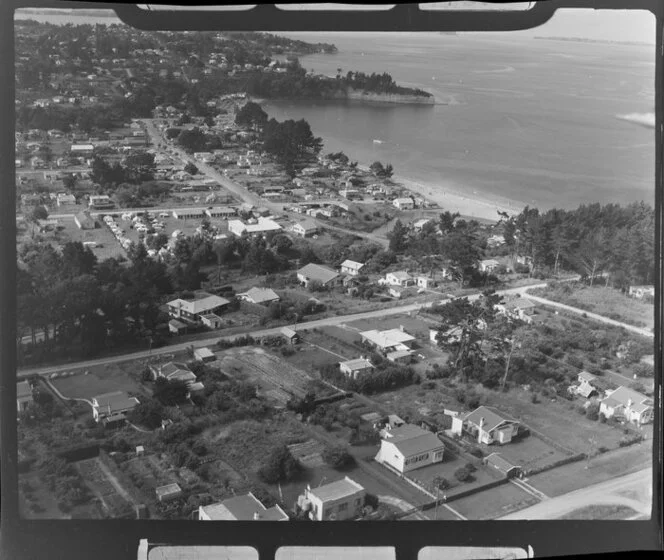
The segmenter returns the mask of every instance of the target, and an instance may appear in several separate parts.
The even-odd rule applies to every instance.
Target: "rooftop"
[[[604,399],[605,403],[610,398],[623,405],[627,406],[629,400],[631,399],[633,405],[638,404],[644,404],[644,401],[648,401],[653,402],[650,398],[627,387],[621,386],[607,395],[607,399]]]
[[[364,265],[365,264],[354,261],[347,259],[341,265],[342,268],[350,268],[356,270],[358,270],[364,266]]]
[[[199,314],[214,310],[229,303],[229,300],[218,296],[206,293],[198,293],[193,300],[186,300],[179,298],[175,300],[168,302],[168,306],[179,308],[192,314]]]
[[[22,398],[32,396],[32,390],[30,385],[28,381],[22,381],[17,383],[17,398]]]
[[[267,509],[250,491],[249,494],[233,497],[216,504],[212,504],[201,508],[212,520],[231,520],[250,521],[255,519],[255,514],[259,515],[260,520],[277,521],[283,521],[288,520],[288,517],[278,505]]]
[[[433,433],[413,425],[406,424],[390,431],[393,437],[386,438],[384,441],[392,444],[406,457],[442,448],[444,447],[443,442]]]
[[[411,276],[405,271],[394,271],[390,273],[387,274],[390,274],[399,280],[407,280],[411,278]]]
[[[180,486],[176,483],[170,484],[155,488],[155,491],[158,496],[165,496],[181,492]]]
[[[305,220],[295,225],[299,225],[306,232],[311,231],[315,231],[319,228],[318,227],[316,223],[310,220]]]
[[[271,289],[267,288],[259,288],[253,287],[246,292],[238,295],[246,297],[254,303],[258,304],[278,300],[280,299],[278,294]]]
[[[99,408],[108,409],[110,413],[116,412],[135,407],[140,402],[134,397],[129,397],[124,391],[119,391],[115,392],[103,394],[94,397],[94,399],[97,403]]]
[[[503,415],[495,410],[485,406],[480,406],[480,407],[468,414],[464,420],[473,424],[479,426],[481,419],[483,418],[485,422],[483,429],[488,432],[492,431],[504,422],[515,422],[515,420]]]
[[[352,371],[357,370],[368,368],[373,368],[373,364],[368,360],[361,358],[357,359],[354,359],[342,362],[340,362],[340,365],[343,365]]]
[[[506,472],[513,468],[518,467],[507,460],[501,455],[498,453],[493,453],[486,457],[486,462],[491,464],[500,470]]]
[[[308,281],[315,280],[322,282],[320,283],[326,284],[339,276],[339,274],[333,270],[323,266],[312,263],[310,263],[298,270],[298,274],[304,276]]]
[[[359,484],[346,476],[345,478],[310,490],[311,494],[319,499],[323,502],[334,501],[364,491],[364,488]]]
[[[204,358],[212,356],[214,356],[214,354],[209,348],[205,347],[201,348],[199,348],[195,350],[194,349],[194,354],[198,357]]]
[[[366,339],[381,348],[390,348],[416,339],[412,336],[398,328],[397,328],[383,331],[371,330],[360,333],[362,337]]]

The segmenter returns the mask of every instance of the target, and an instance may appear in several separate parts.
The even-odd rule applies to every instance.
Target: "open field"
[[[142,366],[133,362],[121,362],[97,366],[89,368],[87,376],[84,372],[64,378],[60,373],[58,378],[49,380],[64,397],[90,399],[97,395],[117,391],[123,391],[130,393],[147,394],[147,390],[129,374],[139,374]]]
[[[575,284],[556,289],[552,287],[542,288],[533,290],[533,294],[554,301],[582,309],[639,327],[644,327],[650,329],[654,327],[654,305],[632,298],[615,289],[601,286],[588,286]]]
[[[342,359],[334,353],[321,349],[321,347],[304,342],[296,346],[296,351],[293,355],[282,358],[295,367],[315,375],[315,372],[322,367],[339,362]]]
[[[642,443],[593,457],[589,463],[584,460],[566,465],[529,477],[528,483],[548,496],[555,497],[601,482],[626,474],[638,471],[652,464],[652,449],[650,445]]]
[[[538,502],[537,498],[508,482],[494,488],[477,493],[450,503],[451,507],[466,517],[471,520],[483,520],[492,519],[529,506]]]

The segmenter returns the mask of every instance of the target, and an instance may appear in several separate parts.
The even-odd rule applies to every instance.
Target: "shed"
[[[291,344],[296,344],[299,340],[299,336],[297,332],[287,327],[283,327],[280,332],[281,332],[282,336]]]
[[[174,483],[158,487],[155,490],[157,497],[160,502],[164,502],[176,499],[182,496],[182,490],[177,483]]]
[[[513,464],[502,456],[500,453],[493,453],[485,458],[486,465],[495,469],[504,475],[508,478],[512,478],[519,475],[521,471],[521,467]]]
[[[204,348],[199,348],[194,350],[194,358],[199,361],[204,362],[208,362],[215,361],[216,357],[214,353],[207,347],[202,347]]]

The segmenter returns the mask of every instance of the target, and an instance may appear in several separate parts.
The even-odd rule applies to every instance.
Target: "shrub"
[[[478,458],[483,458],[484,456],[484,452],[479,448],[474,448],[470,450],[470,454]]]
[[[477,471],[477,469],[473,463],[467,462],[464,467],[469,473],[473,473]]]
[[[335,469],[340,470],[349,467],[355,463],[354,457],[349,453],[347,449],[341,446],[333,446],[325,449],[322,454],[322,458],[327,464]]]
[[[292,455],[286,446],[283,445],[273,450],[259,469],[258,474],[262,480],[268,483],[274,483],[282,481],[290,481],[297,477],[301,471],[302,467]]]
[[[466,467],[461,467],[456,470],[455,470],[454,474],[455,478],[461,482],[467,481],[471,476],[471,474]]]
[[[599,419],[599,407],[600,407],[599,403],[595,402],[595,403],[590,404],[586,410],[586,416],[589,420],[596,421]]]

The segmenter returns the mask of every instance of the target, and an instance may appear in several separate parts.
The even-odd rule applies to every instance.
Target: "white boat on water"
[[[381,140],[377,139],[373,139],[373,143],[376,144],[381,144],[384,142]]]

